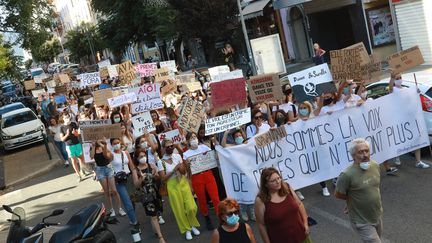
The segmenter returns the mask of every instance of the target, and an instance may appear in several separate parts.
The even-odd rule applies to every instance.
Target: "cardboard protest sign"
[[[380,78],[382,74],[382,66],[381,61],[376,58],[375,56],[371,55],[370,56],[370,63],[361,67],[361,78],[363,81],[363,85],[367,85],[376,81],[380,80]]]
[[[336,87],[332,80],[332,76],[329,69],[327,64],[325,63],[320,65],[312,67],[296,73],[289,75],[288,76],[293,92],[296,98],[297,102],[301,102],[309,100],[313,100],[315,97],[319,96],[323,93],[336,92]]]
[[[223,80],[233,79],[245,77],[243,75],[243,71],[240,69],[230,72],[227,72],[221,73],[217,75],[212,78],[211,77],[211,82],[215,82]]]
[[[56,84],[55,80],[49,80],[51,81],[46,81],[45,83],[46,87],[51,88],[55,88],[57,86],[57,82]]]
[[[349,46],[343,49],[357,49],[358,51],[358,57],[360,61],[360,65],[362,66],[366,65],[370,63],[370,60],[369,55],[363,43],[364,42],[360,42],[353,45]]]
[[[24,86],[26,90],[32,90],[36,88],[36,84],[34,80],[26,80],[28,81],[24,81]]]
[[[192,83],[187,83],[183,85],[188,92],[193,92],[198,90],[202,90],[202,87],[200,82],[190,82]]]
[[[170,77],[169,69],[166,67],[165,67],[158,69],[154,70],[155,82],[161,82],[169,79]]]
[[[154,127],[153,121],[151,117],[151,115],[149,111],[146,111],[138,115],[132,117],[132,122],[134,129],[134,134],[136,137],[140,136],[144,134],[145,130],[147,130],[147,132],[151,132],[156,130],[155,125]]]
[[[48,95],[48,94],[44,89],[40,89],[38,90],[31,90],[32,96],[39,99],[38,100],[38,101],[42,101],[42,96],[43,96],[47,97]]]
[[[69,75],[65,74],[59,74],[58,77],[61,83],[67,84],[65,83],[70,83],[70,79]]]
[[[98,90],[93,92],[94,102],[96,106],[101,106],[103,105],[108,106],[108,99],[112,98],[113,96],[113,91],[110,89],[104,89],[102,90]]]
[[[134,88],[134,91],[136,95],[137,99],[132,105],[132,114],[141,113],[141,112],[153,110],[162,108],[165,106],[164,105],[161,99],[160,90],[160,86],[159,82],[154,84],[146,84],[138,88]]]
[[[136,72],[140,74],[141,77],[148,77],[153,76],[155,71],[157,68],[157,63],[145,63],[143,64],[137,64],[136,67]]]
[[[110,78],[114,78],[118,76],[118,65],[110,65],[108,66],[107,67],[108,73]]]
[[[99,69],[99,74],[101,78],[102,79],[107,79],[109,78],[109,74],[108,69],[107,67],[103,67]]]
[[[218,161],[217,157],[216,152],[215,150],[212,150],[205,153],[196,155],[189,158],[188,159],[189,162],[192,175],[199,173],[218,167]]]
[[[217,78],[217,76],[223,73],[229,73],[230,71],[230,69],[228,65],[223,65],[214,67],[208,69],[208,72],[212,81],[215,81],[216,79],[221,80]]]
[[[389,64],[390,68],[392,68],[394,73],[400,73],[416,66],[424,63],[424,59],[422,54],[418,46],[415,46],[410,48],[394,54],[387,57],[387,60]]]
[[[177,86],[174,80],[169,79],[167,80],[162,82],[161,85],[161,93],[162,95],[166,95],[170,93],[175,91],[177,87]]]
[[[288,181],[290,185],[295,190],[337,177],[348,167],[353,164],[353,159],[347,149],[353,139],[358,138],[365,138],[370,144],[371,160],[382,162],[429,145],[429,139],[426,125],[420,102],[412,97],[419,97],[415,89],[407,89],[406,91],[383,96],[377,99],[366,102],[361,106],[341,110],[330,115],[318,116],[306,121],[300,121],[284,125],[287,134],[283,139],[273,142],[262,148],[258,147],[254,139],[250,139],[247,144],[225,148],[220,146],[216,147],[219,163],[227,194],[242,203],[249,204],[254,203],[259,187],[259,174],[262,168],[275,167],[280,171],[284,181]],[[248,163],[238,163],[246,160]],[[272,156],[268,155],[271,150]]]
[[[192,82],[195,82],[195,75],[193,74],[180,74],[182,75],[177,75],[175,78],[178,86],[179,85],[180,85]]]
[[[101,61],[98,63],[98,68],[100,69],[108,66],[111,65],[110,60],[108,59]]]
[[[279,76],[276,74],[263,74],[265,75],[253,76],[247,81],[249,94],[253,103],[259,103],[268,101],[272,101],[282,99],[284,96],[282,92]]]
[[[82,128],[94,126],[108,125],[112,124],[110,119],[103,119],[99,120],[85,120],[79,121],[79,125],[81,129]]]
[[[206,136],[226,131],[240,126],[249,123],[251,120],[251,110],[249,107],[244,109],[240,110],[227,114],[211,118],[208,118],[205,122],[205,134]]]
[[[94,141],[99,140],[104,138],[104,137],[108,139],[111,138],[119,138],[122,136],[121,133],[121,128],[120,124],[111,124],[109,125],[98,125],[83,127],[81,127],[81,132],[83,141]]]
[[[67,92],[67,87],[63,85],[59,85],[61,86],[56,86],[55,89],[55,93],[60,94],[66,94]]]
[[[161,68],[165,67],[168,68],[169,71],[173,72],[177,72],[176,64],[174,60],[169,60],[171,61],[167,61],[159,62],[159,64]]]
[[[129,93],[118,96],[111,98],[108,99],[108,103],[111,108],[112,108],[135,102],[137,98],[135,93],[131,92],[133,93]]]
[[[81,74],[81,87],[84,87],[97,85],[101,84],[102,81],[99,75],[99,72],[95,72],[91,73],[85,73]]]
[[[65,95],[57,95],[53,97],[55,98],[54,99],[57,104],[64,103],[66,103],[67,102],[66,97]]]
[[[233,79],[216,82],[211,82],[210,85],[212,93],[211,100],[213,108],[224,108],[243,103],[245,102],[247,97],[246,92],[245,85],[246,87],[246,82],[245,78],[240,78],[236,79]]]
[[[120,84],[125,85],[129,84],[132,80],[136,78],[135,71],[135,69],[131,62],[132,61],[128,61],[121,63],[118,67],[118,73]]]
[[[178,122],[179,126],[187,131],[198,133],[199,128],[201,124],[201,122],[205,114],[205,109],[203,105],[203,104],[192,99],[187,99],[187,100],[183,105],[180,116],[178,119]]]
[[[173,141],[174,144],[180,144],[180,143],[185,141],[185,139],[180,133],[178,129],[176,129],[164,133],[158,134],[159,141],[161,141],[161,142],[165,139],[169,139]]]
[[[355,49],[346,49],[330,51],[331,65],[331,69],[333,80],[340,82],[345,81],[349,79],[361,79],[361,63],[362,59],[360,58],[361,53],[359,48]]]
[[[286,131],[285,126],[281,126],[274,129],[270,129],[269,131],[265,133],[255,137],[255,139],[257,146],[261,148],[271,143],[284,138],[287,136],[287,132]]]

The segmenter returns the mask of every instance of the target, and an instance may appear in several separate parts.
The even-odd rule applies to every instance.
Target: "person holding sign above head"
[[[209,216],[209,215],[206,197],[206,191],[208,194],[214,206],[219,204],[219,197],[217,184],[213,174],[211,170],[207,170],[193,175],[191,177],[192,187],[197,196],[200,210],[202,214],[205,218],[206,224],[208,230],[213,230],[214,228]],[[191,132],[186,135],[186,140],[188,145],[188,149],[183,154],[183,159],[189,162],[190,157],[211,151],[209,147],[203,144],[199,144],[198,138],[196,134]],[[218,210],[215,207],[216,215]]]
[[[167,129],[165,125],[160,119],[158,112],[154,110],[151,110],[150,112],[153,123],[156,129],[156,134],[159,134],[164,132],[168,130]]]
[[[383,212],[381,200],[380,185],[380,171],[378,163],[370,160],[370,151],[368,142],[362,138],[357,138],[352,141],[349,147],[349,151],[354,161],[355,162],[342,172],[337,181],[335,197],[341,199],[346,200],[347,205],[344,211],[348,213],[353,229],[357,232],[365,243],[380,243],[382,231],[382,216]]]
[[[122,138],[121,136],[122,143],[124,146],[124,150],[128,152],[132,158],[135,150],[134,145],[134,139],[128,128],[127,124],[124,122],[123,122],[119,125],[121,126],[121,130]]]
[[[404,91],[406,88],[402,86],[403,82],[402,78],[400,73],[394,73],[391,69],[391,78],[389,84],[389,89],[390,93],[394,93],[397,94]],[[429,164],[422,161],[421,160],[421,151],[422,150],[419,149],[415,150],[415,156],[416,162],[415,167],[423,169],[431,168]],[[396,165],[400,165],[400,160],[398,157],[396,160]]]
[[[314,110],[314,115],[317,116],[325,114],[329,114],[329,115],[336,111],[343,110],[345,105],[344,102],[337,93],[324,93],[318,99],[318,105],[317,109]]]
[[[261,237],[264,243],[307,243],[312,242],[309,237],[308,215],[303,204],[289,184],[283,181],[278,169],[271,167],[265,169],[261,172],[260,187],[258,194],[255,201],[255,211],[257,218],[257,223]]]
[[[220,225],[213,233],[211,243],[232,243],[234,242],[239,243],[255,243],[256,241],[251,227],[247,223],[239,222],[239,213],[240,207],[236,200],[228,198],[219,203],[218,208],[218,216]]]
[[[169,201],[171,207],[181,234],[185,234],[187,240],[193,240],[192,233],[197,236],[201,232],[195,227],[199,227],[200,225],[196,217],[197,207],[194,200],[187,176],[188,172],[187,173],[186,165],[183,161],[180,155],[173,153],[174,149],[174,145],[171,139],[165,139],[162,144],[164,151],[164,155],[161,160],[161,163],[158,163],[158,168],[159,174],[162,179],[167,185]]]
[[[256,135],[262,134],[270,130],[271,127],[276,127],[276,125],[273,120],[271,116],[268,116],[268,123],[263,121],[263,114],[260,109],[253,109],[252,114],[252,124],[246,127],[246,132],[247,140]]]

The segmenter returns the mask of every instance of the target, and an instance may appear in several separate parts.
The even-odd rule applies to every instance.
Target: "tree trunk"
[[[185,64],[184,63],[183,56],[182,58],[181,44],[183,40],[182,41],[182,36],[180,36],[174,41],[175,53],[176,59],[176,63],[180,68],[184,69]]]

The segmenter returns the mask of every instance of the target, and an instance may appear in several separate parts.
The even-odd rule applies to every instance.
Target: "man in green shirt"
[[[354,229],[360,236],[364,242],[371,243],[381,243],[380,237],[382,232],[382,215],[383,211],[382,207],[380,191],[380,172],[379,165],[374,161],[370,161],[370,152],[368,142],[361,138],[352,140],[349,150],[354,161],[354,163],[341,173],[337,181],[336,187],[335,196],[340,199],[346,200],[347,204],[347,208],[350,220]]]

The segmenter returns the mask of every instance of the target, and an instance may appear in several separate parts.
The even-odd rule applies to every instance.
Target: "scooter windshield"
[[[13,210],[13,212],[20,216],[21,220],[23,224],[24,225],[25,225],[26,215],[25,210],[21,207],[15,207]],[[12,220],[18,220],[18,217],[16,215],[12,215]]]

